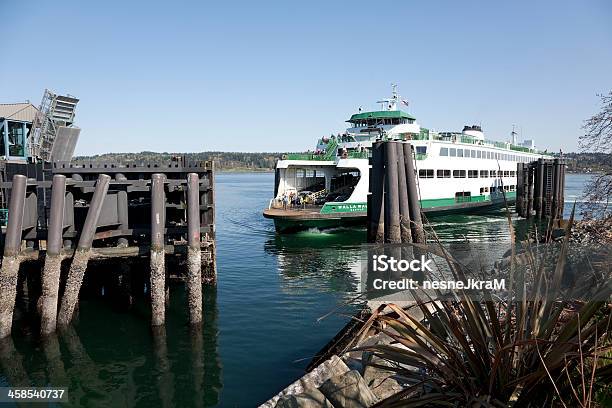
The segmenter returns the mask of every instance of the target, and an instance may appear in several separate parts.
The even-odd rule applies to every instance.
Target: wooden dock
[[[11,335],[18,278],[26,270],[20,266],[25,262],[37,264],[41,275],[42,288],[38,302],[42,336],[71,325],[83,280],[90,260],[104,261],[114,259],[149,259],[152,326],[164,325],[168,273],[167,258],[174,265],[185,266],[184,270],[172,272],[184,280],[187,286],[189,321],[194,326],[202,322],[202,283],[216,284],[214,206],[214,170],[212,162],[189,163],[181,159],[162,163],[127,164],[107,162],[91,162],[53,163],[51,167],[35,173],[40,177],[30,178],[22,174],[14,174],[11,182],[0,183],[3,196],[9,198],[8,221],[2,228],[1,242],[3,247],[2,268],[0,272],[0,339]],[[69,266],[66,278],[62,279],[62,264]]]

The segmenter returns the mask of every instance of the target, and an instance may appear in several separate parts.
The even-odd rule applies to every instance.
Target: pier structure
[[[525,218],[530,218],[534,217],[538,219],[546,218],[559,219],[563,218],[565,179],[565,170],[566,164],[564,159],[557,158],[555,159],[541,159],[528,163],[517,163],[517,188],[516,211],[519,216]]]
[[[368,242],[385,243],[425,243],[425,237],[422,220],[417,181],[414,162],[415,158],[414,151],[411,144],[397,141],[378,141],[373,144],[370,165],[367,232]]]
[[[128,263],[148,264],[150,268],[149,292],[152,312],[151,325],[164,326],[167,297],[167,280],[171,277],[186,281],[188,296],[188,314],[190,325],[202,324],[202,284],[216,284],[214,201],[214,170],[212,162],[189,162],[180,158],[167,162],[128,164],[109,162],[47,162],[48,169],[38,165],[35,178],[15,173],[10,181],[0,182],[1,197],[9,197],[7,222],[2,227],[1,243],[3,248],[2,268],[0,272],[0,339],[11,335],[19,274],[40,270],[41,290],[37,303],[42,336],[51,335],[56,329],[69,326],[78,306],[79,293],[90,262],[103,263],[118,259],[127,267]],[[20,168],[29,176],[29,166]],[[61,272],[64,266],[68,274]]]

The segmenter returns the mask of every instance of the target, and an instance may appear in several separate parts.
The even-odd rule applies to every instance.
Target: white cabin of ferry
[[[391,98],[379,101],[382,110],[356,113],[347,121],[350,125],[344,134],[320,139],[317,144],[315,152],[289,154],[277,163],[275,194],[270,207],[278,206],[287,195],[294,197],[303,196],[310,204],[322,206],[321,213],[365,212],[369,183],[369,154],[372,143],[378,140],[395,140],[408,141],[414,146],[421,201],[424,210],[447,209],[472,206],[503,201],[505,195],[510,201],[514,198],[516,186],[516,163],[532,161],[546,156],[536,150],[532,139],[517,144],[514,130],[511,142],[487,141],[480,125],[465,126],[461,132],[434,132],[419,125],[414,116],[399,109],[399,104],[408,104],[401,99],[394,84]]]

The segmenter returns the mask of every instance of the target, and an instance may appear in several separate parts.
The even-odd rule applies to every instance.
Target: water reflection
[[[365,229],[336,229],[328,231],[312,230],[290,235],[275,235],[265,242],[264,249],[267,254],[274,255],[277,261],[279,274],[282,278],[282,289],[289,292],[307,288],[317,290],[338,292],[347,294],[357,292],[359,284],[361,249],[365,236]]]
[[[153,328],[152,332],[153,336],[153,347],[155,358],[155,380],[159,394],[159,398],[161,402],[160,406],[165,407],[169,407],[173,406],[174,394],[174,377],[172,373],[170,362],[168,358],[168,351],[165,326],[159,326]]]
[[[7,386],[23,387],[31,384],[29,377],[24,367],[23,361],[23,357],[16,349],[12,337],[9,336],[8,338],[0,339],[0,372],[5,373],[0,376],[0,384]]]
[[[64,387],[68,389],[69,406],[172,406],[191,407],[214,406],[218,404],[222,387],[221,366],[218,349],[218,316],[216,292],[213,288],[204,288],[203,326],[196,329],[189,329],[185,291],[182,284],[173,285],[171,298],[167,313],[167,326],[156,330],[150,330],[148,302],[142,294],[130,292],[129,297],[134,299],[134,307],[127,312],[124,306],[117,308],[114,302],[125,303],[125,295],[118,299],[109,281],[117,282],[124,291],[130,288],[121,281],[107,277],[103,280],[109,289],[104,292],[99,288],[87,287],[80,305],[80,318],[76,324],[56,334],[40,338],[35,334],[36,321],[20,322],[31,326],[24,327],[11,338],[0,341],[0,386]],[[100,283],[98,279],[89,279],[88,284]]]

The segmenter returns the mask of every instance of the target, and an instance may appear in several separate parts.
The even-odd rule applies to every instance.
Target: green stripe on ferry
[[[322,214],[339,213],[343,213],[366,212],[367,210],[367,203],[363,202],[359,203],[345,203],[339,202],[337,203],[325,203],[323,207],[320,212]]]
[[[473,202],[483,202],[492,201],[490,195],[476,195],[478,196],[455,197],[435,199],[429,199],[421,200],[421,204],[422,208],[431,208],[451,206],[464,203]],[[359,203],[342,203],[325,203],[320,212],[321,214],[344,213],[367,212],[367,203],[363,202]],[[516,197],[516,192],[506,192],[506,199],[512,199]],[[503,196],[497,193],[494,201],[499,202],[503,201]]]

